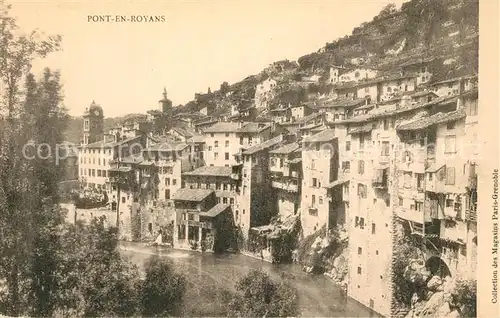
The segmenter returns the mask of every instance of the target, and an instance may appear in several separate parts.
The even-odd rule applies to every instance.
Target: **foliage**
[[[458,306],[463,317],[477,317],[477,282],[474,280],[459,280],[454,291],[452,293],[452,302]]]
[[[298,295],[297,291],[287,279],[279,284],[270,279],[269,275],[262,271],[253,269],[245,276],[238,281],[236,285],[237,293],[232,294],[227,291],[223,298],[227,300],[227,316],[246,317],[287,317],[299,315],[298,304]]]
[[[185,277],[175,273],[171,265],[157,256],[153,256],[146,264],[146,278],[142,285],[142,297],[143,315],[148,316],[164,316],[179,315],[182,305],[187,283]]]
[[[64,248],[59,252],[60,262],[56,273],[60,284],[57,305],[59,311],[65,315],[90,316],[132,316],[136,314],[139,307],[139,274],[138,269],[122,259],[117,249],[117,228],[106,228],[104,224],[104,218],[92,220],[88,227],[79,223],[75,225],[68,225],[61,239]]]
[[[415,289],[412,283],[406,279],[404,274],[407,266],[409,265],[409,261],[417,255],[418,255],[418,251],[414,244],[411,240],[410,237],[405,234],[402,228],[398,228],[396,232],[396,237],[395,241],[397,242],[394,247],[392,268],[393,272],[392,277],[392,283],[394,299],[399,304],[408,307],[411,305],[411,299]]]

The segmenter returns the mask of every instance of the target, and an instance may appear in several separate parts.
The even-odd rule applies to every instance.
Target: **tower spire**
[[[164,88],[163,95],[164,99],[167,99],[167,91],[165,86]]]

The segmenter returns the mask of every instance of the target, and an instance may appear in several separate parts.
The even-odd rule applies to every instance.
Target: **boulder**
[[[439,307],[435,316],[438,317],[444,317],[450,313],[451,313],[451,311],[450,306],[448,302],[444,302],[441,307]]]
[[[434,276],[428,281],[427,286],[427,288],[431,291],[438,291],[440,288],[442,291],[442,286],[443,282],[441,278],[438,276]]]
[[[449,313],[445,316],[442,317],[446,318],[461,318],[461,317],[460,313],[456,310],[453,311]]]
[[[425,305],[422,311],[422,315],[425,316],[433,317],[437,317],[436,315],[439,309],[443,306],[444,302],[443,299],[444,293],[442,292],[435,292],[430,298],[425,304]]]

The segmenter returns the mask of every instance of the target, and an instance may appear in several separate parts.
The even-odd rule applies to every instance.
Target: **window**
[[[358,267],[357,270],[357,274],[361,274],[362,272],[362,271],[361,267]]]
[[[384,156],[389,156],[390,148],[389,142],[387,141],[383,141],[382,144],[382,151],[381,155]]]
[[[229,160],[229,154],[227,151],[225,154],[225,160]]]
[[[214,152],[214,159],[217,160],[218,158],[218,152]]]
[[[404,175],[404,187],[408,189],[410,189],[412,184],[412,172],[406,172],[405,170]]]
[[[229,133],[226,132],[225,135],[225,137],[229,137]]]
[[[422,212],[423,210],[423,202],[415,201],[415,210],[419,212]]]
[[[223,201],[224,204],[227,204],[228,202],[228,200],[225,196],[222,201]]]
[[[226,191],[228,190],[228,185],[229,184],[225,183],[223,185],[223,190]]]
[[[383,120],[383,128],[386,132],[389,128],[389,121],[387,118]]]
[[[376,226],[373,222],[372,224],[372,234],[375,234],[376,228]]]
[[[125,203],[126,202],[126,198],[124,197],[122,197],[122,203]]]
[[[355,78],[361,77],[360,76],[360,75],[359,71],[356,71],[355,74]]]
[[[449,122],[447,124],[447,130],[451,130],[455,129],[455,122],[453,121]]]
[[[428,177],[429,176],[428,180],[429,178],[429,181],[433,181],[433,173],[429,173]]]
[[[359,160],[358,163],[358,174],[363,175],[364,173],[364,162],[363,160]]]
[[[243,145],[243,137],[240,137],[240,145]]]
[[[445,153],[455,153],[456,151],[456,140],[455,136],[451,135],[449,136],[445,136]]]
[[[312,199],[311,204],[313,206],[315,206],[316,202],[316,198],[315,195],[312,195],[312,197],[311,201]]]
[[[322,205],[323,203],[323,198],[321,195],[319,198],[319,204]]]
[[[230,204],[233,205],[234,205],[234,198],[230,198]]]
[[[350,169],[350,162],[348,161],[343,161],[342,164],[342,169],[344,172],[348,172]]]
[[[218,141],[214,141],[214,148],[218,148]]]
[[[97,177],[101,177],[101,170],[97,170]]]
[[[175,185],[176,185],[176,179],[172,179],[172,184]]]
[[[170,178],[166,178],[165,180],[165,184],[166,186],[170,186]]]
[[[455,183],[455,167],[446,167],[446,180],[445,184],[448,185],[454,185]]]
[[[360,135],[359,138],[359,148],[362,149],[364,148],[364,140],[365,142],[364,138],[365,139],[363,135]]]
[[[367,94],[369,92],[369,88],[367,85],[364,89],[364,90]]]
[[[346,145],[345,149],[346,151],[350,151],[351,147],[351,145],[350,141],[346,141]]]
[[[450,199],[446,199],[446,207],[449,208],[453,207],[454,205],[454,200]]]
[[[361,255],[362,253],[362,248],[360,247],[358,247],[358,255]]]
[[[103,159],[103,164],[105,167],[106,163],[106,159]]]
[[[221,190],[221,183],[220,182],[216,182],[216,190]]]
[[[251,145],[252,143],[252,137],[250,137],[252,136],[248,137],[248,144]]]
[[[315,161],[313,158],[311,161],[311,169],[315,170],[313,169],[315,169]]]
[[[416,173],[417,186],[417,190],[422,191],[423,189],[424,174],[418,173]]]
[[[317,178],[313,178],[312,181],[312,183],[313,187],[317,187]]]
[[[101,159],[99,157],[98,159],[98,165],[102,164],[101,163]]]
[[[212,133],[209,135],[213,138],[214,137],[214,133]]]
[[[229,142],[227,139],[225,142],[225,146],[226,148],[229,147]]]
[[[245,195],[247,187],[245,184],[243,187],[243,195]]]
[[[357,193],[359,197],[364,198],[368,197],[367,196],[367,189],[366,185],[364,185],[360,183],[358,183],[358,193]]]
[[[170,189],[165,189],[165,199],[169,200],[170,198]]]

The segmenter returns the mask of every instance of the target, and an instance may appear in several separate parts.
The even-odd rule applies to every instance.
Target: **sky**
[[[62,50],[34,63],[33,70],[38,76],[44,67],[60,70],[64,89],[64,103],[71,115],[79,116],[93,100],[102,106],[106,117],[120,116],[130,113],[144,113],[148,110],[157,108],[165,86],[174,105],[183,104],[193,99],[196,92],[206,92],[209,87],[216,91],[225,80],[231,84],[260,71],[272,62],[284,59],[297,60],[300,56],[316,51],[326,44],[351,32],[353,28],[371,19],[387,4],[394,3],[399,7],[404,0],[261,0],[167,1],[155,0],[137,2],[110,0],[70,1],[66,0],[6,1],[12,5],[11,15],[15,17],[21,30],[27,32],[37,28],[47,34],[58,34],[63,37]],[[129,19],[134,15],[152,15],[165,17],[165,22],[88,22],[90,15],[122,15]]]

